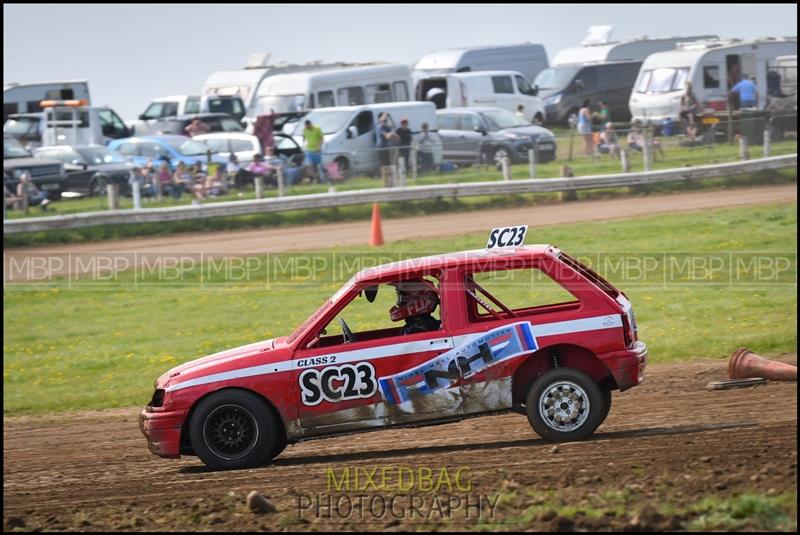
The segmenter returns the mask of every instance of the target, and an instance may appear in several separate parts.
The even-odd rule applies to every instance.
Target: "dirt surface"
[[[725,379],[727,360],[704,361],[649,366],[646,384],[615,396],[609,417],[590,440],[554,446],[537,438],[523,415],[490,416],[439,426],[377,432],[292,445],[272,465],[252,470],[214,472],[206,470],[198,459],[164,460],[151,455],[137,427],[137,408],[76,414],[4,418],[4,524],[6,528],[57,530],[282,530],[352,529],[405,530],[445,522],[453,529],[475,529],[478,514],[496,530],[671,530],[696,526],[704,503],[736,499],[746,493],[775,498],[797,491],[797,383],[779,383],[728,391],[706,391],[707,382]],[[470,518],[451,501],[450,518],[430,510],[430,519],[410,518],[408,510],[397,506],[398,519],[366,506],[360,517],[354,509],[342,519],[345,509],[324,508],[326,496],[336,501],[359,493],[326,488],[326,470],[371,469],[428,468],[436,475],[445,467],[450,477],[463,467],[461,484],[472,483],[469,493],[443,487],[437,492],[366,489],[371,499],[414,494],[421,500],[446,495],[502,498],[493,509],[487,506]],[[270,498],[278,511],[259,515],[248,511],[244,498],[253,489]],[[724,527],[731,529],[757,529],[755,512]],[[770,525],[778,529],[796,529],[796,507],[785,524]],[[298,510],[318,494],[324,506]],[[794,353],[778,360],[796,363]]]
[[[114,254],[202,254],[210,256],[245,255],[302,250],[309,251],[327,249],[333,244],[340,246],[368,245],[371,221],[350,222],[266,229],[176,235],[165,237],[131,239],[74,244],[64,244],[32,248],[5,249],[4,254],[5,278],[8,282],[71,274],[75,263],[69,255]],[[644,196],[632,198],[582,201],[530,207],[463,212],[385,220],[382,225],[385,242],[441,237],[472,232],[486,232],[493,227],[526,224],[532,227],[644,216],[656,214],[794,201],[798,198],[796,185],[784,185]],[[8,268],[10,261],[22,266],[26,258],[44,258],[41,264],[49,266],[47,270],[16,270]]]

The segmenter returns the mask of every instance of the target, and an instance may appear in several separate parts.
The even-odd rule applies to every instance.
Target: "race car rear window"
[[[588,279],[595,285],[603,290],[606,294],[615,299],[621,292],[593,270],[587,266],[563,252],[560,252],[559,259]]]

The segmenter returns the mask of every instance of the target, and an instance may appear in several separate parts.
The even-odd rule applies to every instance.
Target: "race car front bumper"
[[[602,359],[605,363],[613,376],[620,390],[623,391],[644,382],[645,378],[644,372],[646,367],[647,359],[647,348],[644,342],[638,340],[632,348],[621,351],[609,353],[602,355]]]
[[[166,458],[176,458],[180,456],[180,445],[181,431],[186,411],[161,411],[148,407],[141,411],[139,417],[139,429],[147,439],[149,449],[154,454]]]

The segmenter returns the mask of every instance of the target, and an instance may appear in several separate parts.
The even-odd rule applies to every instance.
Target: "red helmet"
[[[426,280],[421,278],[392,284],[395,286],[397,294],[397,304],[390,309],[390,317],[392,321],[396,322],[407,318],[425,314],[430,314],[435,310],[439,302],[439,296],[434,285]]]

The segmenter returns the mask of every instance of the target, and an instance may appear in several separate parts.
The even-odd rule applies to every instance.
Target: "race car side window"
[[[552,310],[552,307],[577,306],[579,303],[576,297],[545,273],[537,268],[523,268],[466,273],[465,294],[470,321],[474,322],[486,320],[515,318]]]

